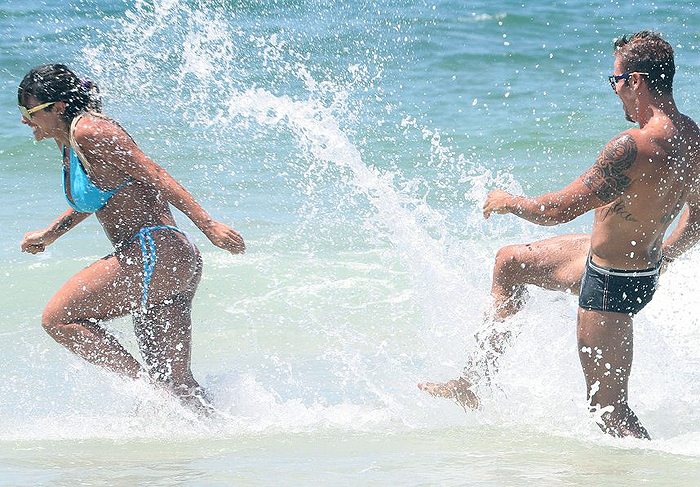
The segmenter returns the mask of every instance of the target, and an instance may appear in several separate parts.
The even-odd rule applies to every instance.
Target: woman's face
[[[58,102],[44,109],[41,109],[32,113],[29,119],[25,116],[22,116],[22,123],[27,125],[32,129],[35,140],[39,141],[48,138],[55,138],[57,134],[61,134],[61,129],[65,130],[65,124],[62,119],[60,111],[63,107],[63,102]],[[34,96],[31,95],[27,98],[25,107],[29,110],[41,104]]]

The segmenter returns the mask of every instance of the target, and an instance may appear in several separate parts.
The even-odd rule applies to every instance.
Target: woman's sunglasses
[[[22,105],[18,105],[19,110],[21,114],[25,119],[30,120],[32,119],[32,114],[53,104],[57,102],[49,102],[42,104],[38,105],[30,109],[28,109]]]

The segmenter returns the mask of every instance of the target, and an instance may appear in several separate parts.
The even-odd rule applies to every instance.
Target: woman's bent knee
[[[41,325],[48,334],[55,339],[60,333],[61,325],[65,324],[65,315],[66,317],[65,309],[62,311],[60,306],[56,306],[52,301],[43,309],[41,320]]]
[[[71,310],[65,300],[54,298],[46,305],[42,313],[41,322],[43,328],[51,337],[59,341],[63,335],[67,326],[83,321],[78,315],[75,310]]]

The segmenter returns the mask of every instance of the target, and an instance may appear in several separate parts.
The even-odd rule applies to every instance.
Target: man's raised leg
[[[492,374],[496,371],[498,358],[503,354],[513,331],[501,326],[503,321],[517,313],[524,305],[527,298],[526,285],[534,285],[548,290],[567,291],[578,294],[588,252],[590,245],[590,236],[586,234],[571,234],[546,239],[527,244],[505,246],[497,252],[493,275],[490,308],[485,312],[484,327],[475,334],[478,347],[469,359],[463,374],[460,378],[442,383],[420,383],[418,387],[434,396],[454,399],[460,405],[474,409],[479,407],[479,401],[472,389],[482,378],[488,383]]]

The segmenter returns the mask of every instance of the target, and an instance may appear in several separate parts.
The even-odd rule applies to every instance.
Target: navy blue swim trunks
[[[590,255],[587,260],[586,269],[582,278],[579,299],[579,306],[585,309],[628,314],[632,316],[640,311],[650,302],[655,292],[660,272],[661,262],[653,268],[642,270],[619,270],[608,268],[592,263]]]

